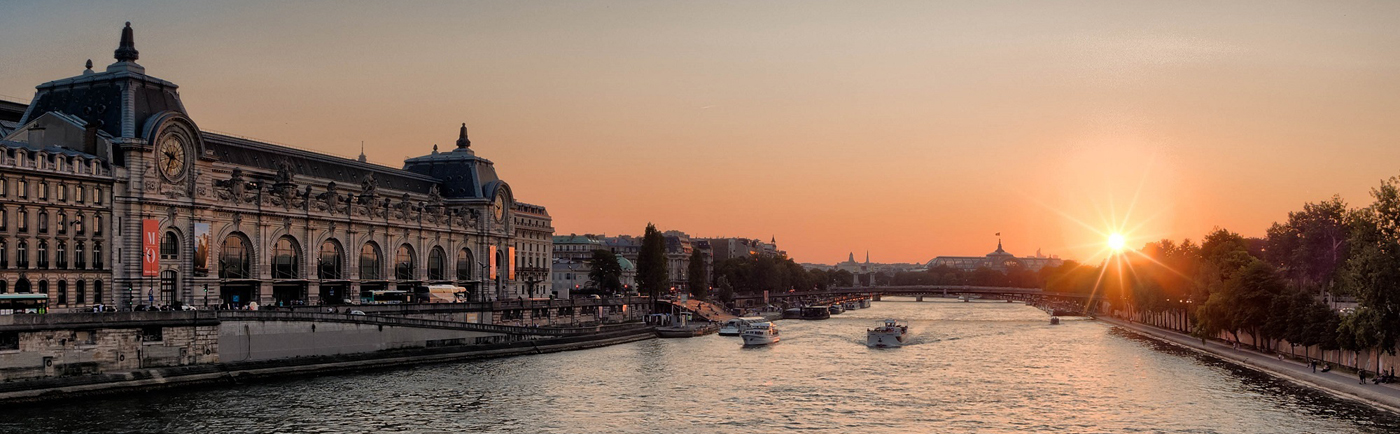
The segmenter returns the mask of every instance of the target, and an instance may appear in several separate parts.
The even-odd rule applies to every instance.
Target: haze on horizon
[[[492,160],[523,201],[548,206],[558,233],[639,234],[647,222],[699,236],[773,237],[797,261],[833,263],[868,250],[875,262],[923,262],[937,255],[980,255],[994,249],[998,231],[1011,253],[1086,258],[1100,250],[1103,238],[1074,220],[1098,227],[1127,219],[1136,245],[1159,238],[1198,238],[1217,225],[1254,237],[1304,204],[1339,194],[1354,206],[1369,204],[1368,189],[1400,172],[1400,25],[1400,3],[1016,2],[409,2],[187,3],[7,1],[0,19],[0,98],[26,102],[41,82],[77,75],[89,57],[99,69],[109,63],[123,22],[131,21],[146,72],[178,84],[188,110],[201,127],[353,158],[364,140],[369,161],[394,167],[439,145],[451,147],[459,124],[466,121],[477,153]]]

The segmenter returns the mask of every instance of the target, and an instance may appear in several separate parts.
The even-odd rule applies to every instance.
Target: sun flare
[[[1126,245],[1126,239],[1121,233],[1113,233],[1108,236],[1106,243],[1109,249],[1115,253],[1123,251]]]

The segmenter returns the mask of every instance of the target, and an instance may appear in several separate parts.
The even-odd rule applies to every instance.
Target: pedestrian
[[[1312,370],[1313,374],[1317,372],[1317,362],[1315,361],[1310,361],[1310,366]]]
[[[1359,384],[1365,384],[1366,372],[1363,370],[1358,369]]]

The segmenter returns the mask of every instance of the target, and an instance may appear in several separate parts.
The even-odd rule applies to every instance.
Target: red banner
[[[509,280],[515,280],[516,278],[515,270],[516,268],[515,247],[511,245],[508,249],[508,271],[507,275]]]
[[[142,276],[153,277],[159,275],[159,257],[158,253],[159,243],[159,224],[157,220],[150,219],[142,220]]]
[[[497,247],[493,245],[494,246],[489,246],[489,261],[490,265],[489,272],[490,270],[489,277],[490,280],[497,280],[497,270],[498,266],[497,255]]]

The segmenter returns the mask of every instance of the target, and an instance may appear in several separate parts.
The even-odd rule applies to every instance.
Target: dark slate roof
[[[107,71],[81,75],[49,82],[37,86],[36,95],[20,124],[26,123],[47,112],[57,111],[74,115],[86,121],[99,121],[102,130],[116,137],[122,137],[122,87],[127,86],[134,87],[134,129],[138,129],[152,115],[165,111],[186,113],[177,93],[178,86],[173,83],[146,75],[135,68],[121,68],[117,64]]]
[[[207,148],[216,159],[227,163],[276,171],[280,161],[288,161],[291,165],[293,174],[332,180],[343,186],[357,188],[366,173],[374,173],[377,188],[425,194],[429,193],[433,185],[439,183],[438,179],[399,169],[283,146],[209,132],[201,132]]]
[[[453,199],[468,199],[492,197],[495,188],[501,183],[494,169],[493,163],[486,159],[478,157],[468,147],[461,147],[449,152],[434,152],[429,155],[412,158],[405,160],[404,170],[426,175],[442,180],[443,189],[441,193],[443,197]]]
[[[23,117],[24,113],[27,108],[27,104],[3,100],[0,100],[0,123],[8,122],[13,123],[17,123]]]

